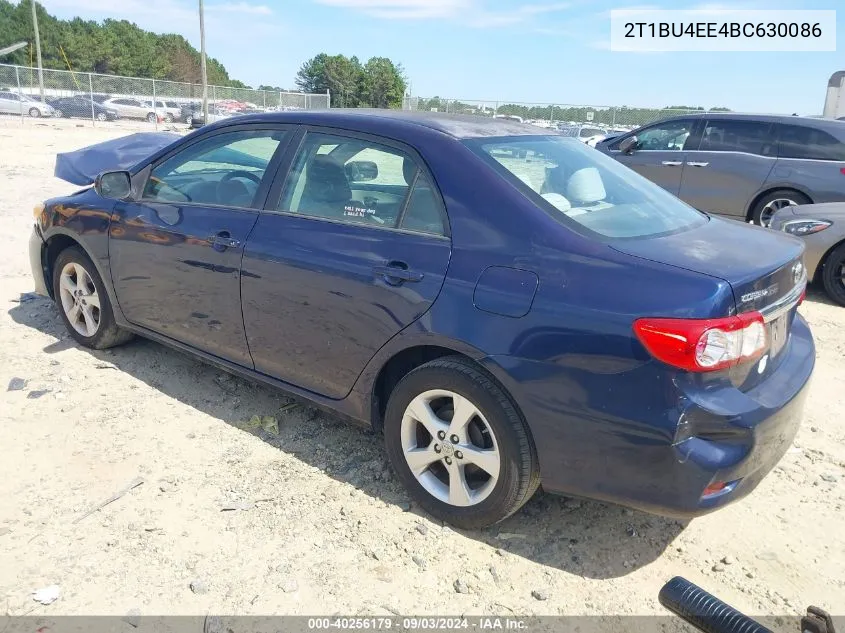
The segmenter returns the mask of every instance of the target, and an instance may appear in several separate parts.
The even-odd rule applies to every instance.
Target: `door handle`
[[[682,165],[682,161],[662,161],[661,165],[668,166],[680,166]]]
[[[373,266],[373,273],[377,276],[382,277],[387,284],[392,285],[398,285],[404,282],[419,282],[425,276],[421,273],[410,270],[405,262],[397,261],[392,261],[384,265]]]
[[[707,167],[709,164],[709,162],[703,162],[689,161],[685,164],[689,166],[700,167]]]
[[[221,231],[216,234],[209,236],[207,240],[215,249],[236,248],[240,245],[240,240],[232,239],[228,231]]]

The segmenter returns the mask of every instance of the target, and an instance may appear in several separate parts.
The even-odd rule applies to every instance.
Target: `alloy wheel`
[[[499,478],[501,459],[498,443],[491,427],[474,403],[460,394],[447,390],[429,390],[415,397],[405,410],[401,425],[401,443],[404,456],[412,474],[427,492],[440,501],[454,506],[467,507],[480,503],[491,494]]]
[[[68,321],[77,333],[85,337],[92,337],[97,333],[100,323],[100,299],[95,285],[91,276],[81,264],[70,262],[63,267],[59,282],[60,302]]]
[[[788,198],[776,198],[765,205],[761,211],[760,216],[760,224],[765,227],[769,227],[774,214],[781,209],[790,206],[796,206],[797,202]]]

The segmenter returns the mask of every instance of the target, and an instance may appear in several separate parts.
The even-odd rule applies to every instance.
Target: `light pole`
[[[31,0],[31,7],[33,24],[35,36],[36,51],[37,55],[38,73],[39,85],[41,101],[44,102],[44,89],[43,78],[42,61],[39,30],[37,18],[36,5],[35,0]]]
[[[207,71],[206,60],[205,34],[204,21],[204,7],[203,0],[199,0],[199,14],[200,32],[201,54],[201,75],[203,90],[203,108],[204,124],[209,124],[208,98]]]

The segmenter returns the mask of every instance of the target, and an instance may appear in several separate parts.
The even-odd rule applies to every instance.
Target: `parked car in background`
[[[113,97],[103,101],[102,105],[107,108],[117,111],[119,115],[124,118],[147,120],[149,122],[155,122],[158,116],[159,120],[163,119],[162,115],[157,115],[153,107],[151,102],[143,101],[139,99],[127,97]]]
[[[76,96],[52,99],[48,101],[55,111],[55,116],[62,117],[84,118],[89,119],[93,117],[100,121],[112,121],[119,118],[119,113],[114,109],[106,107],[101,104],[91,100],[89,97]]]
[[[154,109],[158,116],[164,121],[169,123],[180,119],[181,115],[181,108],[175,102],[171,102],[173,106],[168,106],[166,102],[161,100],[156,100],[155,107],[152,100],[144,100],[143,105],[148,108]]]
[[[55,115],[53,108],[48,104],[18,93],[3,90],[0,94],[0,113],[8,114],[27,115],[31,117],[50,117]]]
[[[214,105],[209,104],[209,110],[208,123],[212,123],[235,116],[239,114]],[[189,123],[192,128],[198,128],[204,126],[206,123],[203,111],[201,104],[198,112],[194,112]]]
[[[597,137],[603,137],[605,133],[603,129],[597,126],[581,125],[560,125],[558,128],[560,134],[564,136],[575,138],[585,143]],[[592,146],[596,146],[594,142]]]
[[[598,144],[596,148],[610,155],[701,211],[767,226],[776,211],[785,206],[845,200],[845,125],[834,120],[792,116],[745,115],[726,113],[701,113],[666,119]]]
[[[804,261],[810,279],[821,283],[830,298],[841,305],[845,306],[845,203],[826,203],[786,207],[779,210],[773,215],[770,228],[803,238],[806,247]]]
[[[614,502],[680,518],[702,515],[749,494],[786,453],[798,429],[815,359],[813,336],[797,309],[806,288],[800,239],[703,214],[598,151],[544,129],[499,119],[387,110],[348,110],[237,116],[183,137],[159,133],[126,137],[132,155],[117,141],[79,151],[72,182],[95,185],[40,205],[29,244],[36,291],[52,296],[71,336],[82,346],[103,350],[138,334],[177,347],[231,371],[285,390],[381,432],[393,472],[422,508],[440,520],[468,529],[485,527],[515,513],[538,489]],[[137,150],[149,138],[151,155],[138,161]]]

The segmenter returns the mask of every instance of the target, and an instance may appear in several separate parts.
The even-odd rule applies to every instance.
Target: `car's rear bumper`
[[[583,368],[573,372],[554,365],[504,357],[488,357],[482,361],[510,389],[522,409],[534,437],[540,463],[542,484],[546,491],[609,501],[663,515],[686,518],[702,515],[750,493],[788,450],[798,429],[815,360],[815,348],[809,328],[802,318],[797,315],[778,370],[746,394],[729,385],[701,387],[701,383],[654,379],[651,387],[626,373],[584,377]],[[703,496],[705,489],[718,481],[728,484],[722,492]]]
[[[44,241],[36,225],[33,225],[33,229],[29,238],[29,257],[35,288],[35,292],[40,295],[49,296],[43,265],[43,255]]]

